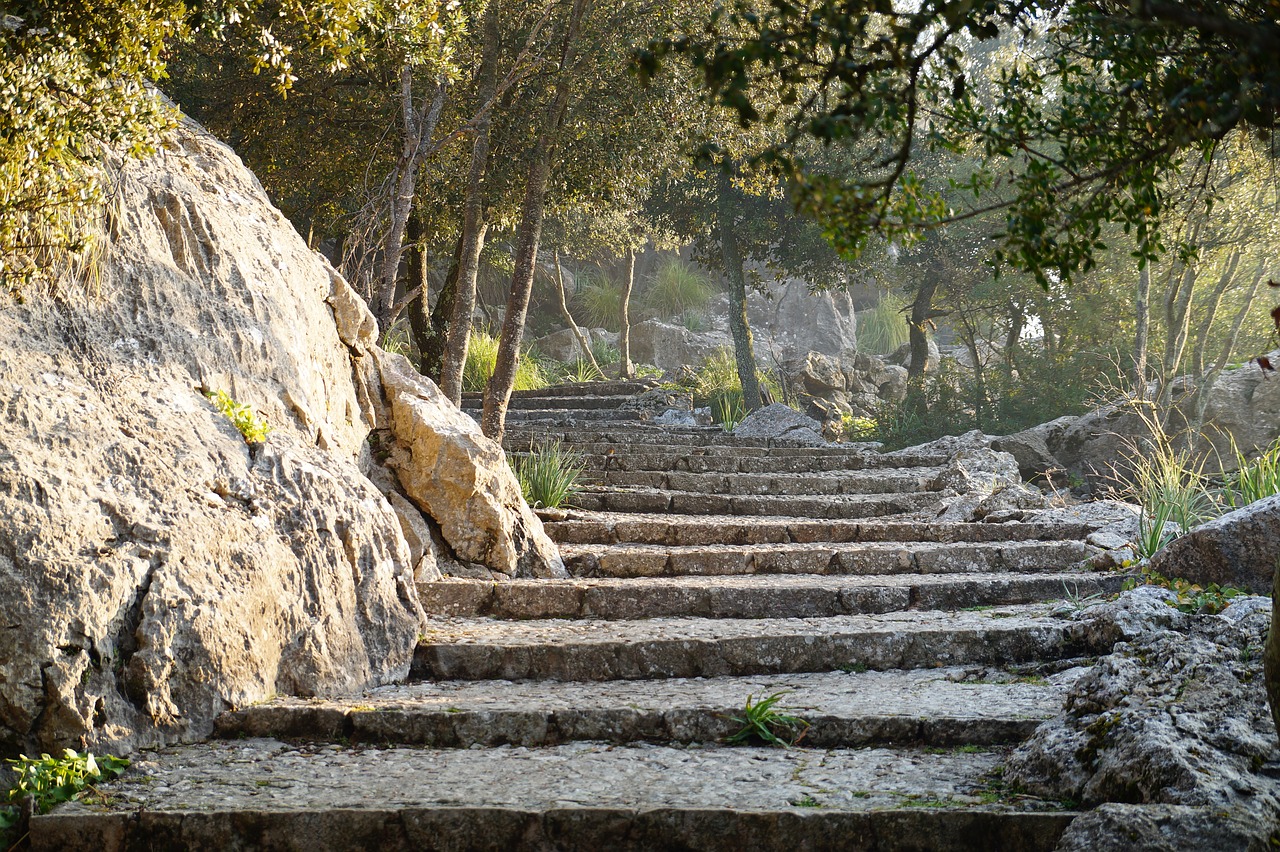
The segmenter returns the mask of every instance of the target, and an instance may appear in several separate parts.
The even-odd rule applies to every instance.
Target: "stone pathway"
[[[663,849],[1048,850],[1076,815],[1062,803],[1038,800],[1005,788],[999,771],[1007,751],[1060,709],[1063,692],[1097,652],[1062,616],[1076,600],[1117,591],[1124,577],[1071,569],[1092,551],[1081,542],[1092,529],[1079,524],[927,522],[914,515],[937,505],[936,475],[949,458],[925,453],[878,454],[859,447],[808,449],[734,438],[715,428],[655,427],[621,406],[644,385],[613,382],[521,395],[513,402],[507,444],[513,452],[549,437],[565,440],[585,456],[591,482],[571,511],[548,514],[547,530],[560,544],[574,580],[501,582],[449,579],[419,587],[426,609],[436,616],[421,637],[409,683],[342,700],[283,699],[223,716],[215,742],[144,755],[126,777],[104,788],[104,800],[69,806],[32,822],[33,849],[253,848],[258,849]],[[782,693],[778,706],[810,725],[793,748],[724,744],[741,726],[744,704]]]

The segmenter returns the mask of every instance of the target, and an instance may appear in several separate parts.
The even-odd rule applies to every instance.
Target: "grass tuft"
[[[523,497],[530,506],[536,508],[559,508],[567,504],[577,490],[577,484],[584,470],[584,465],[580,454],[566,448],[557,440],[532,445],[527,453],[509,457],[509,462],[520,484]]]

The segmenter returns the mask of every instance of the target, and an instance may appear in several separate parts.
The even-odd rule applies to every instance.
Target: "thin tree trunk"
[[[402,146],[395,167],[391,201],[389,229],[383,244],[383,263],[372,309],[381,322],[389,323],[389,312],[394,301],[404,239],[416,189],[416,176],[423,143],[433,134],[444,106],[448,83],[447,78],[440,78],[431,100],[424,99],[421,108],[414,104],[412,67],[407,62],[402,66],[400,75],[401,91]]]
[[[424,228],[420,214],[416,210],[411,213],[407,228],[407,237],[409,241],[407,263],[408,279],[407,286],[411,289],[417,289],[419,295],[406,306],[411,338],[417,346],[424,337],[424,325],[429,325],[429,285],[427,257],[422,241],[424,237]],[[421,363],[419,356],[419,368]]]
[[[1132,359],[1133,363],[1133,384],[1135,397],[1140,400],[1145,399],[1147,395],[1147,368],[1150,327],[1150,297],[1151,279],[1150,270],[1151,264],[1148,259],[1139,271],[1137,291],[1135,299],[1135,314],[1136,324]]]
[[[444,281],[438,294],[434,308],[429,310],[425,299],[418,304],[422,313],[417,319],[413,327],[415,342],[421,357],[420,372],[435,381],[439,380],[442,361],[446,344],[447,319],[451,314],[456,292],[462,242],[460,238],[457,243]]]
[[[1214,289],[1201,312],[1202,318],[1194,337],[1194,346],[1191,361],[1191,372],[1194,377],[1199,377],[1205,373],[1205,354],[1211,329],[1225,293],[1233,283],[1242,253],[1238,247],[1231,251],[1227,264]]]
[[[636,255],[635,249],[628,249],[627,261],[627,271],[620,306],[620,323],[619,344],[620,360],[618,377],[624,380],[634,378],[634,368],[631,362],[629,346],[630,325],[629,312],[629,305],[634,283]]]
[[[1199,434],[1203,425],[1210,395],[1236,346],[1240,332],[1260,289],[1266,265],[1265,259],[1258,262],[1247,296],[1237,312],[1230,329],[1216,360],[1208,372],[1200,380],[1197,390],[1196,401],[1191,428],[1188,434],[1194,436]]]
[[[1017,355],[1022,333],[1025,327],[1026,316],[1022,309],[1015,304],[1011,302],[1009,306],[1010,314],[1010,321],[1004,349],[1004,368],[1007,378],[1012,378],[1017,360]]]
[[[489,160],[491,125],[491,110],[485,110],[477,122],[468,173],[456,291],[445,333],[445,350],[440,369],[441,390],[456,406],[461,402],[462,382],[476,301],[477,276],[487,228],[484,218],[483,180]],[[484,43],[479,73],[479,96],[482,104],[487,104],[493,99],[497,86],[498,55],[500,46],[499,2],[492,0],[485,11],[484,26]]]
[[[543,128],[533,148],[517,235],[515,266],[499,343],[495,369],[485,388],[481,425],[483,434],[500,444],[505,431],[506,413],[514,385],[527,311],[532,290],[545,208],[545,201],[555,143],[567,112],[570,90],[567,71],[576,58],[578,33],[589,0],[574,0],[562,45],[554,96],[548,110]]]
[[[1160,387],[1157,404],[1161,411],[1167,412],[1172,402],[1173,382],[1181,365],[1189,332],[1191,295],[1199,272],[1193,263],[1187,263],[1179,276],[1177,285],[1172,287],[1166,299],[1166,339],[1161,368]]]
[[[596,374],[603,378],[603,373],[591,349],[590,340],[583,334],[582,330],[576,323],[568,307],[563,270],[559,249],[553,249],[553,257],[555,272],[555,282],[558,300],[558,304],[562,317],[571,331],[582,353],[582,360],[589,362]]]
[[[762,402],[752,336],[747,313],[746,286],[742,255],[737,239],[735,218],[729,177],[722,173],[719,179],[717,221],[722,262],[729,285],[729,323],[734,343],[736,366],[742,389],[745,411],[751,412],[761,408]]]
[[[933,314],[932,301],[939,287],[937,280],[930,280],[921,285],[911,306],[911,317],[909,325],[910,360],[908,368],[908,381],[918,383],[924,378],[929,352],[927,326]]]

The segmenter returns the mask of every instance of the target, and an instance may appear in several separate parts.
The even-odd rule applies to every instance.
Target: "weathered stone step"
[[[626,398],[655,386],[657,382],[650,380],[623,381],[619,380],[605,380],[601,381],[565,383],[532,390],[518,390],[512,392],[511,399],[536,399],[548,397],[590,396],[618,396]],[[482,401],[483,392],[466,392],[462,394],[463,401]]]
[[[769,674],[867,667],[878,670],[968,664],[1003,664],[1077,656],[1090,651],[1063,620],[1048,617],[1047,605],[1005,607],[977,612],[910,612],[804,619],[725,619],[673,618],[620,622],[593,620],[541,620],[518,622],[484,619],[453,619],[434,622],[425,629],[411,667],[412,679],[521,679],[600,680]]]
[[[1083,524],[1016,522],[998,524],[923,522],[901,522],[847,519],[820,520],[792,517],[679,516],[570,510],[564,520],[544,521],[544,528],[553,539],[562,544],[615,544],[628,543],[685,546],[724,544],[884,542],[968,542],[972,543],[1045,540],[1083,540],[1094,528]]]
[[[996,669],[951,668],[904,671],[794,674],[785,676],[561,683],[550,689],[541,682],[444,682],[386,687],[344,700],[283,698],[222,715],[216,733],[224,737],[275,737],[293,740],[369,742],[447,748],[510,745],[537,747],[575,741],[713,743],[731,736],[743,726],[731,717],[741,716],[745,701],[785,692],[778,709],[797,715],[810,725],[801,740],[806,747],[834,748],[889,743],[939,747],[1020,742],[1042,721],[1058,714],[1072,672],[1054,676],[1053,682],[1036,675],[1017,675]]]
[[[768,438],[740,438],[727,433],[719,427],[695,427],[659,426],[641,420],[616,427],[605,424],[533,427],[527,424],[513,423],[506,434],[517,442],[513,446],[527,445],[529,438],[559,440],[575,445],[601,444],[619,446],[660,446],[676,447],[686,450],[690,448],[737,447],[765,449],[773,446]],[[788,444],[780,444],[778,448],[799,449]]]
[[[657,489],[597,490],[589,486],[574,494],[570,501],[574,508],[595,511],[685,514],[690,515],[737,515],[802,516],[820,519],[869,518],[911,513],[934,506],[938,500],[937,494],[928,492],[887,495],[847,495],[815,497],[715,494]]]
[[[551,412],[565,409],[588,410],[618,410],[630,398],[625,395],[594,395],[584,394],[562,395],[517,396],[513,395],[508,405],[508,412],[523,411],[546,411]],[[478,397],[472,398],[463,398],[462,407],[469,411],[479,411],[482,406],[482,399]]]
[[[544,427],[553,427],[558,425],[580,423],[617,423],[640,422],[640,412],[615,408],[565,408],[553,410],[542,408],[529,409],[512,407],[507,410],[506,421],[514,425]],[[462,408],[465,413],[479,420],[481,413],[481,407],[465,401]]]
[[[938,472],[937,468],[919,468],[914,470],[853,471],[836,473],[739,474],[643,471],[618,471],[588,472],[583,476],[582,484],[613,488],[641,488],[706,493],[710,494],[806,496],[866,494],[899,494],[933,490]]]
[[[984,606],[1032,603],[1069,597],[1078,599],[1119,592],[1126,577],[1116,574],[1057,573],[1052,575],[994,574],[825,577],[810,575],[778,575],[580,580],[541,580],[505,582],[453,579],[417,584],[424,609],[435,615],[513,619],[601,618],[614,620],[679,617],[758,619],[807,618],[883,613],[905,610],[954,610]]]
[[[782,448],[737,447],[726,449],[708,448],[706,452],[691,453],[689,447],[649,445],[622,445],[603,443],[567,445],[581,456],[587,470],[630,472],[665,472],[769,474],[793,474],[872,470],[909,470],[917,468],[937,468],[942,459],[928,454],[911,457],[887,457],[879,454],[835,448],[816,448],[805,454],[784,453]]]
[[[101,788],[100,804],[69,804],[31,822],[31,849],[68,852],[134,849],[377,850],[625,850],[696,849],[710,851],[836,849],[882,852],[908,850],[1051,850],[1076,813],[1025,799],[1002,805],[1003,788],[995,778],[1004,751],[933,753],[918,749],[888,748],[845,750],[632,746],[579,743],[542,749],[507,748],[447,750],[293,745],[258,739],[187,746],[140,756],[126,776]]]
[[[1078,541],[1011,541],[995,543],[902,543],[888,542],[670,546],[656,545],[566,545],[561,548],[566,565],[574,576],[614,578],[794,574],[851,575],[949,574],[983,572],[1060,572],[1090,556],[1090,547]]]

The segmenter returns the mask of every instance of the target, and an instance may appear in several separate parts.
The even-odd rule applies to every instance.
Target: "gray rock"
[[[837,360],[816,351],[809,351],[803,360],[798,373],[798,377],[807,391],[811,394],[821,397],[835,391],[844,391],[846,387],[845,377]]]
[[[1037,795],[1071,799],[1090,805],[1105,803],[1172,806],[1128,811],[1108,806],[1071,829],[1061,848],[1263,849],[1280,819],[1280,781],[1259,769],[1280,758],[1275,729],[1265,702],[1261,652],[1269,621],[1265,602],[1249,605],[1234,617],[1184,615],[1169,605],[1170,591],[1140,587],[1112,603],[1086,609],[1078,615],[1080,629],[1095,640],[1114,637],[1120,644],[1071,686],[1062,715],[1042,725],[1010,758],[1005,778]],[[1209,824],[1216,822],[1224,834],[1217,838]]]
[[[1021,474],[1025,479],[1032,480],[1042,477],[1052,480],[1055,472],[1062,473],[1061,464],[1049,447],[1059,445],[1063,434],[1079,419],[1072,416],[1066,416],[1007,436],[992,439],[992,449],[1012,454],[1017,461]]]
[[[838,360],[857,349],[857,320],[852,301],[846,292],[839,290],[813,292],[807,282],[799,279],[771,280],[768,271],[762,269],[765,292],[748,294],[749,318],[756,336],[767,349],[774,352],[783,360],[801,359],[812,351]]]
[[[1201,585],[1212,583],[1240,588],[1259,594],[1268,594],[1271,590],[1280,552],[1280,494],[1262,500],[1229,513],[1198,527],[1175,539],[1151,558],[1151,569],[1165,576],[1182,578]]]
[[[976,448],[959,450],[937,477],[937,487],[944,490],[949,489],[961,494],[973,494],[990,495],[999,490],[1014,486],[1021,487],[1022,483],[1016,462],[1012,456],[1006,453],[999,453],[987,448]]]
[[[751,413],[739,423],[732,433],[738,437],[775,439],[794,443],[805,446],[825,446],[826,442],[821,436],[821,423],[781,403],[774,403]]]
[[[720,349],[732,346],[732,340],[724,333],[696,333],[678,325],[673,325],[656,320],[649,320],[632,326],[630,336],[629,347],[632,359],[640,363],[652,364],[663,370],[676,370],[685,365],[701,366]]]

